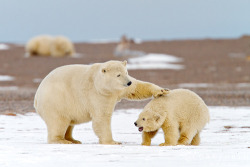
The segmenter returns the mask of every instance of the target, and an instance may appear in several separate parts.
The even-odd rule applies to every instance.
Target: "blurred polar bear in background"
[[[75,49],[73,43],[67,38],[63,36],[55,36],[55,37],[47,35],[39,35],[41,36],[37,36],[28,41],[26,45],[26,54],[28,54],[28,56],[47,56],[56,57],[73,56],[75,52]]]

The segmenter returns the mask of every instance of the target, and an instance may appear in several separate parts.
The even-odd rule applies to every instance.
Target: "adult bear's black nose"
[[[137,126],[137,124],[138,123],[134,122],[134,125]]]
[[[132,83],[130,80],[127,84],[127,86],[130,86]]]

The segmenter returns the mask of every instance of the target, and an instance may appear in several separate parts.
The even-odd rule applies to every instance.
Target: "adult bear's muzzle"
[[[130,80],[127,84],[127,86],[130,86],[132,83]]]

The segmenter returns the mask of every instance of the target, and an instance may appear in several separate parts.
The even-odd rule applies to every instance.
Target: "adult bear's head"
[[[98,77],[95,79],[98,79],[94,82],[100,82],[95,85],[97,85],[106,91],[110,92],[114,91],[121,90],[133,84],[130,79],[126,66],[127,62],[125,61],[107,61],[109,62],[102,63],[101,66]]]

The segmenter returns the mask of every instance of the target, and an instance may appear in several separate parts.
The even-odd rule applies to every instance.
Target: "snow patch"
[[[136,45],[137,44],[142,44],[143,40],[139,38],[134,38],[136,39],[133,39]]]
[[[39,83],[43,80],[40,78],[34,78],[33,81],[35,83]]]
[[[148,54],[142,57],[133,58],[129,59],[129,62],[134,63],[157,63],[161,62],[166,63],[174,63],[182,61],[182,59],[175,56],[163,54],[159,54],[152,53]]]
[[[0,115],[0,167],[11,167],[16,166],[23,167],[32,166],[45,167],[59,166],[63,167],[72,166],[119,166],[123,167],[134,166],[191,166],[197,166],[201,167],[216,166],[220,167],[237,166],[246,167],[250,166],[250,140],[250,127],[249,123],[250,117],[250,107],[209,107],[211,118],[210,122],[201,133],[201,146],[177,146],[161,147],[157,146],[165,140],[161,130],[152,141],[152,146],[141,146],[141,134],[133,123],[137,118],[142,109],[116,110],[113,115],[112,122],[112,126],[113,138],[118,141],[122,141],[123,145],[98,145],[98,139],[93,132],[91,123],[82,124],[75,127],[73,136],[84,143],[80,145],[66,145],[46,144],[47,136],[47,132],[45,124],[41,118],[36,113],[30,113],[25,115],[11,116]]]
[[[15,78],[11,76],[5,75],[0,75],[0,81],[13,81]]]
[[[179,86],[177,87],[184,88],[197,88],[195,87],[200,88],[204,88],[213,87],[214,85],[215,84],[203,83],[182,83],[177,85]]]
[[[246,54],[244,53],[229,53],[228,56],[232,58],[245,58],[246,56]]]
[[[235,85],[239,88],[243,88],[250,87],[250,83],[239,83]]]
[[[184,65],[174,64],[171,63],[175,63],[182,62],[182,59],[175,56],[163,54],[161,54],[151,53],[144,56],[133,58],[128,59],[128,62],[127,67],[129,70],[144,69],[168,69],[179,70],[184,69]]]
[[[80,58],[84,57],[84,54],[80,53],[75,53],[70,57],[75,58]]]
[[[5,87],[0,86],[0,91],[14,91],[18,90],[18,87],[16,86],[3,86]]]
[[[10,47],[8,45],[0,43],[0,50],[8,50]]]
[[[225,83],[221,84],[217,84],[205,83],[182,83],[177,85],[179,86],[177,87],[182,88],[202,88],[217,87],[229,87],[242,88],[246,88],[250,87],[250,83],[244,83],[230,84],[226,83],[225,85]]]
[[[88,43],[95,44],[104,44],[115,43],[119,42],[119,39],[95,39],[88,41]]]
[[[93,39],[89,41],[88,42],[88,43],[95,44],[103,44],[116,43],[120,42],[120,39],[116,38],[118,39],[113,38],[115,39]],[[137,44],[141,44],[143,42],[142,39],[138,38],[134,38],[133,41]]]

